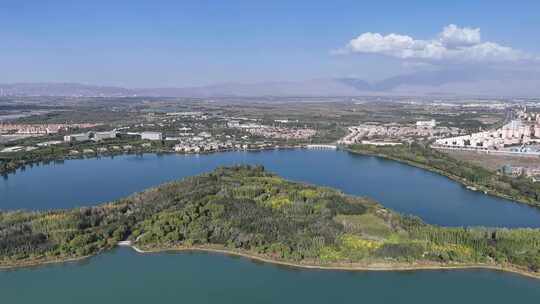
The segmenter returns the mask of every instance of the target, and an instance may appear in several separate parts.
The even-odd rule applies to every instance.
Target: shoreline
[[[199,246],[189,247],[182,247],[162,248],[142,249],[134,245],[129,245],[128,247],[141,254],[147,254],[167,252],[202,252],[222,254],[224,255],[241,257],[265,263],[302,269],[323,270],[355,271],[378,272],[382,271],[395,272],[430,270],[463,270],[484,269],[496,271],[512,273],[535,279],[540,280],[540,273],[535,273],[514,267],[498,265],[480,264],[450,264],[446,265],[432,262],[427,262],[424,264],[412,264],[395,262],[393,263],[375,263],[363,265],[360,263],[337,263],[325,265],[307,264],[278,260],[252,253],[227,249],[223,247],[204,247]],[[343,265],[350,264],[350,266]]]
[[[433,270],[470,269],[487,269],[515,273],[540,280],[540,273],[529,271],[514,266],[510,264],[506,265],[488,264],[444,264],[436,262],[426,261],[421,260],[411,263],[382,261],[376,261],[369,263],[355,263],[349,262],[321,264],[316,261],[296,262],[278,259],[271,256],[254,253],[247,251],[229,249],[220,245],[184,247],[180,246],[171,248],[151,247],[148,249],[136,247],[130,241],[120,242],[116,246],[128,246],[137,252],[142,254],[155,252],[172,251],[204,251],[239,256],[268,263],[292,267],[311,269],[332,270],[359,271],[400,271]],[[15,262],[12,264],[0,265],[0,271],[12,269],[37,267],[49,264],[54,264],[75,262],[96,256],[104,251],[102,250],[94,254],[80,257],[64,257],[54,258],[38,257],[33,260],[27,261]],[[349,149],[341,149],[353,154],[368,155],[399,162],[440,174],[461,183],[461,184],[466,185],[460,181],[439,172],[441,170],[431,169],[425,166],[420,166],[408,161],[404,161],[381,155],[365,153]],[[298,147],[287,147],[290,149],[307,148],[302,146]]]
[[[188,156],[189,155],[206,155],[218,153],[237,152],[259,152],[275,150],[293,150],[298,149],[309,150],[308,144],[300,144],[296,145],[278,146],[244,149],[225,149],[213,151],[205,151],[197,153],[192,153],[169,151],[132,151],[117,153],[112,153],[89,155],[82,155],[79,157],[70,157],[68,154],[61,158],[50,159],[46,160],[33,161],[21,165],[14,169],[6,171],[0,170],[0,175],[8,176],[16,172],[24,166],[48,164],[49,162],[74,160],[95,159],[102,157],[110,157],[130,155],[136,155],[151,154],[155,155],[162,154],[172,154]],[[521,198],[514,198],[504,194],[497,192],[474,183],[469,182],[458,176],[453,175],[447,172],[422,164],[379,153],[373,153],[368,151],[356,150],[346,147],[338,147],[337,150],[341,150],[353,154],[377,157],[383,159],[395,161],[407,165],[425,170],[448,178],[464,186],[468,189],[476,192],[480,192],[486,195],[511,201],[515,203],[524,204],[533,207],[540,208],[540,204]]]
[[[474,183],[469,182],[458,176],[453,175],[449,173],[423,164],[410,161],[394,157],[379,153],[373,153],[365,151],[354,150],[349,148],[343,148],[343,150],[353,154],[377,157],[382,159],[394,161],[407,165],[425,170],[445,177],[462,185],[468,189],[472,191],[479,192],[483,194],[498,198],[503,199],[510,201],[514,203],[526,205],[535,208],[540,208],[540,204],[519,198],[514,198],[509,196],[489,189],[485,189],[484,187]]]
[[[140,155],[149,154],[158,155],[163,154],[172,155],[172,154],[188,156],[189,155],[208,155],[217,153],[240,152],[259,152],[275,150],[284,150],[307,149],[308,144],[300,144],[296,145],[273,146],[256,148],[239,149],[233,148],[210,151],[194,152],[179,152],[172,150],[162,150],[140,151],[139,150],[115,152],[86,154],[80,153],[82,154],[76,156],[68,154],[62,156],[62,157],[28,161],[24,164],[20,164],[15,168],[7,170],[0,170],[0,175],[8,176],[15,173],[22,168],[28,166],[35,166],[48,165],[55,162],[62,162],[72,160],[77,160],[94,159],[110,157],[133,155]]]
[[[49,265],[60,264],[67,264],[84,260],[89,259],[96,256],[101,253],[95,253],[97,254],[83,256],[79,257],[72,257],[64,259],[39,260],[24,262],[24,263],[9,265],[0,265],[0,271],[8,271],[22,269],[32,268],[45,266]]]
[[[148,248],[142,249],[130,243],[125,243],[121,242],[113,248],[127,247],[139,254],[144,255],[170,252],[174,253],[191,252],[198,252],[219,254],[228,256],[245,258],[254,261],[275,265],[301,269],[331,271],[368,272],[410,272],[428,270],[434,271],[457,270],[474,270],[474,269],[495,271],[520,275],[532,279],[540,280],[540,273],[535,273],[511,266],[488,264],[443,264],[434,262],[424,261],[424,263],[384,262],[370,263],[365,264],[359,263],[331,263],[324,265],[301,263],[274,259],[270,257],[244,251],[227,249],[221,246],[198,246],[184,247],[180,246],[167,248],[167,247]],[[95,253],[97,254],[71,258],[29,262],[16,265],[0,265],[0,271],[16,271],[22,269],[29,269],[39,267],[51,266],[57,264],[67,264],[90,259],[104,252]]]

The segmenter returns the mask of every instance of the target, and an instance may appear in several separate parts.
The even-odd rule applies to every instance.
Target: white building
[[[202,132],[197,135],[204,138],[210,138],[212,135],[208,132]]]
[[[239,121],[232,120],[232,121],[227,122],[227,126],[230,128],[236,128],[240,127],[240,125]]]
[[[53,145],[61,144],[63,142],[61,141],[47,141],[45,142],[37,143],[36,145],[39,147],[47,147]]]
[[[436,125],[436,120],[432,119],[433,120],[425,121],[417,121],[416,124],[417,127],[432,128],[434,128]]]
[[[495,148],[501,148],[507,146],[509,146],[529,143],[535,130],[532,126],[519,120],[515,120],[494,131],[487,131],[479,132],[468,135],[454,137],[435,140],[435,144],[441,146],[459,148],[492,149]]]
[[[81,133],[77,134],[73,134],[64,136],[64,140],[65,142],[78,141],[86,141],[90,139],[90,134],[88,133]]]
[[[142,132],[141,134],[140,132],[141,138],[141,139],[152,140],[162,140],[163,138],[162,133],[160,132]]]
[[[95,132],[94,134],[94,138],[92,138],[96,141],[100,141],[100,140],[116,138],[117,136],[117,132],[115,131],[109,131],[105,132]]]

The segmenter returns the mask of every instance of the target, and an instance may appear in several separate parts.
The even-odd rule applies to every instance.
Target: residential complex
[[[436,127],[436,120],[432,120],[428,121],[417,121],[414,125],[410,124],[407,125],[394,123],[384,124],[368,123],[347,128],[350,133],[340,140],[340,144],[350,144],[361,143],[366,140],[371,139],[376,139],[386,141],[404,141],[409,142],[414,140],[423,139],[429,140],[434,138],[438,138],[446,135],[455,135],[459,134],[460,130],[454,127]]]
[[[516,119],[496,130],[479,132],[468,135],[439,139],[435,141],[435,147],[452,148],[462,148],[486,150],[497,150],[508,146],[529,144],[532,143],[540,143],[540,114],[536,114],[533,120]]]
[[[92,124],[88,123],[82,124],[22,124],[0,123],[0,134],[23,134],[40,135],[55,134],[64,131],[68,131],[74,129],[91,128],[96,126],[99,124]]]

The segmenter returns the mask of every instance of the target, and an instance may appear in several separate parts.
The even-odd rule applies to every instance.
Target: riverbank
[[[153,247],[153,248],[138,247],[130,242],[120,242],[117,247],[128,247],[140,254],[151,254],[167,252],[204,252],[246,258],[254,261],[293,268],[319,270],[358,271],[367,271],[410,272],[426,270],[466,270],[483,269],[513,273],[530,278],[540,280],[540,273],[536,273],[509,265],[483,264],[449,264],[435,263],[428,261],[423,261],[415,263],[408,263],[383,261],[372,263],[330,263],[326,264],[302,263],[275,259],[268,256],[258,254],[251,252],[230,249],[223,246],[214,245],[196,246]],[[40,261],[32,261],[11,265],[0,265],[0,271],[5,271],[37,267],[57,264],[78,262],[89,259],[102,253],[97,254],[71,258]]]
[[[145,254],[164,252],[205,252],[222,254],[242,257],[257,261],[278,265],[296,268],[308,269],[331,270],[354,271],[407,271],[430,270],[449,270],[472,269],[484,269],[514,273],[531,278],[540,279],[540,274],[515,267],[510,265],[470,264],[450,264],[434,263],[429,261],[425,261],[414,263],[406,263],[382,261],[374,263],[331,263],[327,264],[301,263],[274,259],[270,257],[246,251],[230,249],[222,246],[182,246],[150,248],[141,248],[130,244],[129,246],[138,253]]]
[[[94,254],[77,257],[72,257],[58,258],[48,259],[50,258],[32,260],[2,265],[0,261],[0,271],[5,271],[21,269],[26,268],[31,268],[44,266],[58,264],[71,263],[78,262],[84,260],[89,259],[96,256],[102,252]]]
[[[204,155],[217,153],[236,152],[259,152],[273,150],[281,150],[304,149],[308,148],[308,144],[300,144],[296,145],[268,146],[242,149],[230,148],[216,150],[196,152],[177,152],[173,150],[153,149],[147,149],[123,151],[110,151],[102,153],[93,152],[95,153],[66,154],[61,156],[43,157],[38,159],[24,160],[20,160],[15,164],[8,164],[7,167],[0,167],[0,175],[8,176],[20,169],[30,166],[30,167],[35,166],[46,165],[50,163],[59,163],[70,160],[87,159],[91,159],[111,157],[126,155],[139,155],[148,154],[165,155],[169,154],[188,155]]]
[[[372,156],[394,161],[429,171],[446,177],[461,184],[470,190],[482,192],[487,195],[504,199],[538,208],[540,208],[540,204],[535,201],[521,197],[513,197],[497,191],[490,189],[478,184],[470,182],[465,179],[442,170],[423,164],[381,153],[375,153],[371,151],[348,148],[343,148],[343,150],[353,154],[368,156]]]
[[[148,254],[164,252],[208,252],[241,257],[266,263],[296,268],[322,270],[359,271],[408,271],[431,270],[443,270],[484,269],[514,273],[531,278],[540,279],[540,274],[515,267],[514,266],[490,264],[444,264],[425,261],[414,263],[406,263],[382,261],[375,263],[331,263],[322,265],[306,263],[302,263],[280,260],[250,252],[228,249],[221,246],[193,246],[189,247],[181,246],[158,248],[140,248],[133,245],[130,247],[137,252],[143,254]]]

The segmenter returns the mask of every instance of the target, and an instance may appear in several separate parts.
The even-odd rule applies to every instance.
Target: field
[[[465,161],[485,168],[494,171],[500,169],[503,165],[520,166],[527,167],[536,166],[540,166],[540,157],[534,156],[513,156],[501,155],[487,154],[482,152],[464,151],[450,150],[452,151],[444,151],[452,157],[462,161]]]

